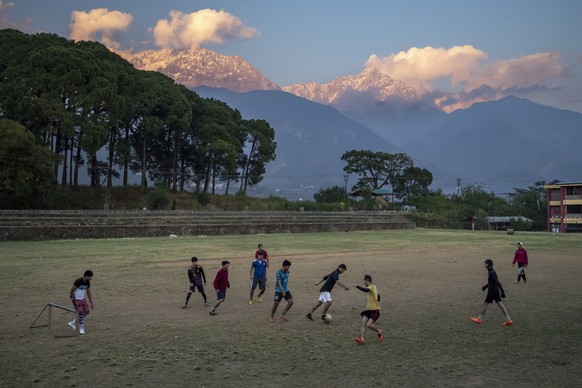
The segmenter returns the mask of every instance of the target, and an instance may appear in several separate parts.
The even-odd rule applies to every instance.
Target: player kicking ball
[[[364,275],[364,286],[356,285],[356,288],[363,292],[367,293],[367,301],[366,310],[361,312],[361,316],[362,318],[360,328],[360,337],[353,338],[357,343],[361,344],[365,343],[364,333],[366,328],[371,330],[377,332],[378,340],[380,344],[383,339],[383,334],[382,330],[375,326],[375,322],[380,318],[380,297],[377,288],[373,283],[371,275]]]

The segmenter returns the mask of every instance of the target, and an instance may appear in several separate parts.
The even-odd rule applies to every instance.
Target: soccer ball
[[[332,317],[331,314],[326,314],[325,313],[324,320],[326,323],[330,323],[332,321]]]

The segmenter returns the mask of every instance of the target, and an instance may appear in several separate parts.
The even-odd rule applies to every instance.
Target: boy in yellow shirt
[[[357,288],[363,292],[367,292],[367,303],[366,310],[361,312],[362,319],[360,329],[360,336],[353,339],[360,344],[365,344],[364,334],[366,327],[378,333],[378,340],[380,344],[383,339],[383,333],[381,329],[377,328],[374,324],[380,316],[380,297],[377,288],[372,282],[372,277],[369,275],[364,275],[364,286],[355,285]]]

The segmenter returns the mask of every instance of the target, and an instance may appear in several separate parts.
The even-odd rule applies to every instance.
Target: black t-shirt
[[[331,273],[325,277],[324,276],[325,282],[322,287],[321,286],[320,292],[331,292],[336,283],[339,278],[340,272],[339,274],[339,269],[337,269]]]

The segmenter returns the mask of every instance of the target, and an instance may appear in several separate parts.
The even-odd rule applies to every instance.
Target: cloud
[[[449,49],[427,47],[423,48],[412,48],[405,52],[401,52],[382,58],[374,54],[367,60],[367,66],[372,66],[389,75],[394,79],[402,81],[419,90],[424,91],[432,90],[432,81],[439,78],[446,77],[451,77],[454,85],[463,80],[465,74],[469,74],[481,60],[487,57],[486,53],[469,45],[455,46]]]
[[[2,0],[0,0],[0,10],[3,10],[14,7],[15,3],[12,1],[10,1],[6,3]]]
[[[0,29],[10,28],[14,29],[18,29],[24,31],[28,31],[31,23],[31,19],[29,18],[24,22],[19,22],[13,21],[10,16],[11,8],[15,8],[15,3],[12,1],[7,2],[0,0]]]
[[[538,92],[553,80],[571,76],[570,72],[561,62],[561,57],[558,51],[533,54],[513,59],[494,61],[489,60],[486,53],[470,45],[452,47],[448,49],[428,47],[412,49],[382,58],[373,53],[368,60],[366,66],[374,67],[396,79],[404,82],[415,88],[425,95],[435,92],[436,85],[448,80],[451,91],[434,94],[435,103],[444,110],[449,111],[469,106],[474,103],[501,98],[509,94],[525,95],[534,92]]]
[[[154,28],[148,30],[154,35],[156,46],[176,48],[198,48],[201,44],[212,43],[221,44],[229,40],[239,39],[240,40],[250,39],[260,35],[256,28],[246,27],[242,21],[238,18],[229,13],[222,10],[218,11],[210,9],[204,9],[193,13],[187,14],[179,11],[173,10],[169,12],[170,20],[165,19],[159,20]]]
[[[127,31],[133,20],[133,15],[117,11],[110,11],[106,8],[98,8],[88,12],[78,11],[73,11],[71,15],[72,21],[69,26],[71,30],[70,38],[77,41],[84,40],[95,40],[94,37],[97,34],[101,34],[99,41],[108,47],[118,49],[120,48],[120,44],[115,40],[115,33],[118,31]]]

